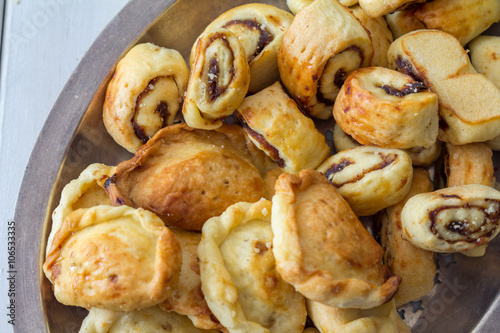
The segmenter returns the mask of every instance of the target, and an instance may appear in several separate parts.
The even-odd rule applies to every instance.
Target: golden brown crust
[[[237,110],[239,119],[248,135],[255,144],[274,160],[277,165],[285,171],[295,173],[308,168],[315,168],[329,156],[330,149],[326,142],[323,134],[317,130],[313,121],[301,113],[293,99],[288,96],[279,82],[277,82],[258,93],[246,98]]]
[[[386,0],[382,1],[378,0],[359,0],[359,4],[363,10],[368,16],[373,17],[378,17],[400,10],[404,10],[406,7],[427,1],[425,0]]]
[[[247,149],[244,133],[240,126],[232,125],[225,125],[214,131],[209,131],[189,128],[186,124],[178,124],[164,128],[136,153],[135,157],[118,165],[115,175],[107,185],[106,190],[115,204],[125,204],[150,210],[160,216],[166,224],[189,230],[200,230],[207,219],[219,215],[232,204],[242,201],[254,202],[265,196],[264,182],[259,172],[253,164]]]
[[[418,194],[410,198],[406,203],[401,213],[401,220],[403,231],[403,236],[414,245],[426,250],[437,252],[461,252],[473,250],[490,242],[500,232],[500,192],[486,185],[470,184],[441,189],[431,192]]]
[[[440,123],[439,139],[456,145],[490,140],[500,135],[500,109],[496,106],[500,105],[500,89],[485,77],[477,74],[470,62],[468,55],[456,38],[447,33],[435,30],[418,30],[402,36],[392,43],[388,53],[389,66],[412,76],[423,82],[434,92],[438,95]],[[467,90],[467,94],[462,93]]]
[[[384,252],[384,261],[393,273],[401,277],[402,281],[398,291],[394,297],[397,307],[419,298],[430,292],[434,285],[434,277],[436,273],[436,268],[434,260],[434,253],[416,247],[403,238],[403,232],[401,222],[401,212],[408,199],[417,194],[433,191],[433,185],[430,179],[429,174],[424,168],[415,168],[412,184],[409,192],[405,198],[397,204],[387,208],[380,216],[379,221],[381,225],[380,237]]]
[[[202,287],[207,303],[212,311],[224,326],[231,332],[302,332],[306,318],[305,302],[303,296],[296,292],[292,286],[285,282],[277,271],[272,249],[271,211],[272,203],[266,199],[252,204],[242,202],[231,206],[221,216],[210,219],[203,227],[202,238],[198,248],[200,263]]]
[[[427,87],[409,76],[392,70],[380,67],[360,68],[351,73],[345,81],[334,104],[333,113],[335,120],[344,132],[361,144],[370,145],[386,148],[400,148],[429,147],[435,144],[438,133],[438,99],[436,94],[429,91]]]
[[[114,311],[96,308],[92,308],[82,324],[79,333],[124,333],[165,332],[188,333],[215,333],[219,331],[213,330],[209,331],[195,328],[187,317],[176,313],[163,311],[158,306],[136,310],[128,312],[122,311]]]
[[[213,21],[205,28],[204,33],[222,28],[232,31],[243,45],[250,68],[250,82],[248,90],[251,93],[255,93],[261,90],[275,82],[279,79],[279,74],[277,66],[277,53],[282,41],[285,32],[293,20],[293,16],[288,12],[267,4],[253,3],[235,7],[223,13]],[[191,63],[193,63],[194,55],[194,46],[191,52]]]
[[[133,153],[162,127],[172,124],[180,107],[187,84],[189,73],[187,65],[181,55],[175,50],[161,47],[148,43],[135,45],[119,62],[114,75],[107,88],[106,96],[103,107],[103,120],[108,132],[118,144]]]
[[[331,117],[331,109],[336,96],[345,78],[351,71],[370,64],[373,54],[373,47],[369,34],[354,15],[345,7],[336,1],[326,0],[317,0],[299,12],[285,34],[282,45],[278,54],[278,66],[283,84],[287,90],[301,108],[314,117],[325,119]]]
[[[383,16],[375,18],[369,16],[363,11],[359,5],[350,8],[354,16],[359,19],[361,23],[370,34],[371,39],[374,51],[370,66],[374,66],[387,67],[387,52],[390,45],[394,39],[392,33],[389,28],[387,23]]]
[[[152,213],[141,209],[134,209],[126,206],[116,207],[101,205],[86,209],[80,209],[67,216],[61,228],[57,231],[43,267],[45,274],[54,285],[54,293],[59,302],[68,305],[74,305],[87,308],[96,307],[112,310],[123,310],[128,311],[158,304],[171,294],[177,282],[182,260],[179,242],[159,218]]]
[[[365,332],[376,333],[410,333],[410,330],[399,316],[394,301],[369,309],[346,309],[335,307],[331,307],[308,299],[306,302],[309,316],[322,333],[361,333]]]
[[[401,150],[395,149],[385,149],[368,146],[360,146],[355,148],[344,150],[332,156],[316,169],[324,174],[328,180],[338,191],[349,204],[351,208],[357,216],[365,216],[372,215],[383,209],[400,201],[409,191],[413,173],[412,162],[408,154]]]
[[[220,127],[223,123],[221,119],[233,113],[243,100],[248,90],[250,79],[250,70],[244,49],[236,35],[229,30],[221,28],[204,33],[197,41],[184,104],[182,109],[182,113],[187,124],[193,128],[208,129],[214,129]]]
[[[445,158],[445,171],[447,178],[447,182],[446,187],[456,186],[470,184],[480,184],[494,187],[495,181],[495,176],[493,162],[492,158],[493,154],[490,148],[485,143],[475,143],[459,146],[446,144],[447,155]]]
[[[420,6],[414,13],[415,17],[424,24],[427,29],[437,29],[452,34],[459,40],[462,45],[466,44],[474,38],[479,35],[495,22],[500,21],[500,2],[496,0],[485,0],[481,1],[471,0],[456,0],[452,1],[446,0],[436,0],[432,1],[428,1]]]
[[[377,306],[389,301],[397,291],[400,281],[399,277],[391,275],[387,268],[382,263],[382,249],[363,226],[346,202],[321,173],[313,170],[303,170],[297,175],[283,173],[276,183],[276,193],[273,199],[272,219],[273,235],[273,248],[278,270],[284,279],[290,283],[307,298],[331,306],[365,308]]]
[[[52,214],[52,221],[51,230],[46,247],[46,254],[51,247],[52,240],[55,234],[62,224],[65,218],[73,211],[80,208],[88,208],[103,204],[111,205],[111,201],[104,190],[103,186],[105,182],[115,171],[115,167],[97,163],[93,163],[83,170],[77,178],[66,184],[61,193],[61,198],[58,205],[54,210]]]
[[[199,243],[201,239],[201,233],[189,231],[185,231],[181,229],[171,228],[171,230],[176,236],[180,243],[182,250],[182,265],[179,277],[179,282],[172,295],[159,305],[162,310],[169,311],[174,311],[180,314],[188,316],[196,327],[203,329],[214,329],[227,331],[214,316],[210,310],[205,300],[201,287],[199,260],[197,252]]]

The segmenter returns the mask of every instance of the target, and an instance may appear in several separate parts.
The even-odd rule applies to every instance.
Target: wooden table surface
[[[37,137],[52,106],[67,80],[85,52],[110,20],[123,8],[128,0],[80,0],[76,1],[62,0],[0,0],[0,22],[2,37],[0,41],[1,57],[0,86],[0,173],[1,177],[0,206],[0,332],[8,333],[13,331],[8,315],[9,293],[16,290],[9,290],[9,277],[7,239],[8,224],[12,221],[20,185],[29,157]]]

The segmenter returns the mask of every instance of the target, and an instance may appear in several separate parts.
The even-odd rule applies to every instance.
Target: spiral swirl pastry
[[[397,203],[408,193],[411,183],[413,171],[410,157],[404,151],[396,149],[385,149],[368,146],[362,146],[342,151],[332,156],[319,166],[317,170],[323,173],[329,181],[339,192],[349,204],[357,216],[365,216],[374,214],[382,209]]]
[[[461,145],[476,142],[482,142],[493,139],[500,135],[500,89],[483,75],[479,75],[471,64],[467,53],[456,38],[449,34],[438,30],[418,30],[409,33],[399,38],[392,43],[388,52],[389,67],[409,75],[419,81],[424,82],[427,87],[438,96],[439,114],[440,118],[438,139],[456,145]],[[467,87],[467,94],[464,93],[464,87]]]
[[[403,150],[410,156],[413,166],[419,166],[430,167],[439,157],[441,152],[442,144],[440,141],[436,141],[436,143],[430,147],[416,147]],[[335,124],[333,131],[333,143],[336,151],[339,152],[344,150],[361,146],[361,144],[345,133],[339,125]]]
[[[108,132],[118,144],[133,153],[144,144],[161,128],[173,123],[176,115],[181,106],[189,75],[189,70],[182,56],[175,50],[160,47],[149,43],[135,45],[118,63],[115,73],[108,86],[103,108],[103,121]]]
[[[349,10],[336,1],[326,0],[317,0],[310,5],[298,12],[292,24],[286,33],[278,55],[278,66],[283,84],[299,106],[310,115],[317,118],[324,119],[331,117],[331,111],[336,97],[344,81],[351,72],[360,67],[365,67],[371,64],[373,53],[373,46],[369,34],[359,21]]]
[[[249,93],[255,93],[261,90],[279,80],[279,74],[277,64],[277,54],[285,32],[290,25],[293,19],[293,15],[288,12],[273,6],[265,4],[252,3],[236,7],[229,10],[218,17],[207,26],[203,34],[222,28],[228,29],[236,35],[243,46],[245,50],[246,57],[250,67],[250,84],[248,89]],[[191,65],[194,61],[195,47],[193,47],[191,53]]]
[[[350,74],[341,89],[333,109],[333,115],[336,121],[343,130],[361,144],[372,145],[387,148],[398,148],[429,147],[435,144],[438,133],[438,102],[437,95],[429,91],[425,85],[409,76],[395,71],[380,67],[370,67],[356,70]]]
[[[488,243],[497,235],[500,230],[498,226],[500,222],[500,192],[486,185],[474,184],[456,186],[414,196],[407,201],[401,213],[401,221],[404,233],[404,237],[414,245],[427,250],[437,252],[460,252],[469,251]]]
[[[185,121],[190,127],[202,129],[214,129],[220,127],[223,123],[221,119],[233,113],[243,100],[248,90],[250,79],[250,72],[244,49],[237,36],[229,30],[221,28],[210,32],[200,37],[197,43],[184,104],[182,110]]]
[[[301,170],[315,168],[327,158],[330,152],[330,148],[325,141],[324,135],[318,131],[311,119],[302,114],[293,99],[288,96],[279,82],[277,82],[258,93],[246,98],[238,109],[237,114],[245,130],[252,141],[269,156],[273,159],[282,170],[293,173],[297,173]]]

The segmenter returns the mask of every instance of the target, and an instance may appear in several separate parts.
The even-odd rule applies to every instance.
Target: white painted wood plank
[[[127,0],[102,1],[98,0],[44,0],[40,1],[16,0],[6,0],[1,61],[0,92],[0,173],[1,177],[0,208],[0,332],[12,332],[12,327],[7,322],[8,291],[7,276],[7,222],[13,219],[16,200],[23,174],[35,141],[52,106],[67,80],[83,55],[104,27],[118,12],[126,4]]]

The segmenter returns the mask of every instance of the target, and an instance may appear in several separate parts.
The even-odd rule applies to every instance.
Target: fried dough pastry
[[[388,52],[389,66],[409,75],[422,82],[438,95],[440,123],[439,139],[456,145],[490,140],[500,135],[500,89],[492,82],[482,75],[478,75],[472,66],[466,52],[455,37],[447,33],[435,30],[419,30],[404,35],[393,42]]]
[[[214,129],[220,127],[223,123],[221,119],[233,113],[243,100],[247,92],[250,81],[250,70],[244,49],[237,36],[229,30],[222,28],[204,33],[197,41],[184,104],[182,109],[182,113],[187,124],[193,128],[208,129]]]
[[[357,216],[365,216],[372,215],[379,211],[400,201],[408,192],[411,184],[413,171],[411,159],[408,154],[401,150],[395,149],[385,149],[368,146],[362,146],[344,150],[332,156],[316,169],[323,173],[329,181],[349,204],[351,208]]]
[[[411,333],[410,329],[405,324],[397,312],[394,301],[369,309],[346,309],[328,306],[308,299],[306,303],[309,316],[322,333]]]
[[[358,20],[348,9],[334,0],[317,0],[297,13],[295,18],[286,33],[278,55],[278,67],[283,85],[300,107],[311,116],[322,119],[330,118],[332,107],[339,90],[348,74],[358,68],[370,65],[373,54],[373,46],[369,34]]]
[[[162,311],[158,306],[127,312],[121,311],[116,311],[94,308],[90,310],[88,315],[84,320],[78,333],[135,333],[158,332],[185,333],[209,332],[214,333],[219,332],[215,330],[208,331],[196,328],[187,317],[171,312]]]
[[[157,46],[149,43],[135,45],[118,63],[115,73],[108,86],[103,108],[103,121],[108,132],[118,144],[133,153],[160,129],[173,123],[177,112],[180,108],[186,88],[189,75],[189,70],[182,56],[178,51]]]
[[[287,6],[291,12],[295,15],[301,10],[315,1],[316,0],[287,0]],[[347,7],[356,5],[358,2],[358,0],[337,0],[339,3]]]
[[[364,0],[359,0],[359,5],[368,16],[373,17],[379,17],[397,11],[404,10],[406,7],[427,1],[425,0]]]
[[[313,170],[303,170],[297,175],[285,173],[281,175],[276,183],[276,193],[273,198],[272,212],[273,250],[278,271],[284,279],[290,283],[307,298],[327,305],[348,308],[371,308],[387,302],[396,294],[401,278],[392,275],[387,267],[382,264],[382,249],[360,222],[348,204],[322,174]]]
[[[197,328],[206,329],[216,329],[226,331],[211,312],[205,300],[201,287],[200,270],[198,256],[197,252],[199,243],[201,239],[201,233],[183,230],[176,228],[169,229],[175,234],[180,243],[182,250],[182,256],[183,260],[178,283],[171,296],[159,305],[162,310],[169,311],[174,311],[180,314],[188,316]]]
[[[88,308],[95,307],[107,309],[128,311],[158,304],[171,294],[177,283],[181,264],[181,250],[178,240],[156,215],[143,209],[135,209],[126,206],[116,207],[105,205],[77,210],[67,216],[62,225],[55,235],[43,267],[46,276],[53,284],[54,294],[60,303]]]
[[[380,17],[374,18],[369,16],[363,11],[359,5],[350,8],[354,16],[359,19],[363,26],[369,31],[374,51],[370,65],[373,66],[387,67],[387,52],[390,45],[394,40],[391,32],[384,17]]]
[[[379,67],[360,68],[351,73],[345,81],[334,104],[333,113],[335,120],[345,133],[349,135],[361,144],[370,145],[386,148],[399,148],[430,147],[435,144],[438,133],[438,99],[436,94],[428,90],[425,85],[409,76],[390,69]]]
[[[52,222],[51,231],[47,242],[46,255],[50,249],[54,234],[58,231],[64,220],[70,213],[79,208],[88,208],[103,204],[111,205],[111,201],[103,188],[105,181],[115,172],[115,167],[97,163],[90,165],[82,171],[78,178],[71,181],[62,190],[59,204],[54,210],[52,214]]]
[[[434,279],[436,272],[435,257],[434,253],[414,246],[403,237],[403,231],[401,221],[401,212],[408,199],[417,194],[429,192],[433,191],[433,185],[430,179],[428,171],[422,168],[415,168],[413,174],[413,179],[410,190],[405,198],[396,204],[385,209],[380,216],[378,221],[381,227],[380,234],[381,244],[384,250],[384,261],[392,272],[403,279],[394,298],[397,306],[399,306],[415,300],[425,295],[431,291],[434,285]]]
[[[471,63],[478,73],[485,75],[489,79],[498,87],[500,88],[500,36],[484,36],[484,35],[476,38],[469,43],[468,47],[470,50]]]
[[[245,130],[255,145],[264,151],[281,168],[286,172],[297,173],[302,169],[315,168],[329,156],[330,149],[326,142],[323,134],[317,130],[313,121],[302,113],[292,98],[287,95],[280,83],[276,83],[258,93],[246,98],[237,110],[238,116]]]
[[[485,143],[475,143],[458,146],[446,144],[445,170],[447,182],[445,187],[450,187],[471,184],[480,184],[494,187],[495,181],[495,176],[491,150]]]
[[[232,31],[243,45],[248,63],[250,67],[250,81],[248,89],[249,93],[255,93],[276,82],[279,78],[279,74],[277,64],[277,53],[283,39],[284,34],[290,25],[293,19],[293,15],[281,9],[267,4],[251,3],[233,8],[220,15],[205,28],[204,34],[220,28],[224,28]],[[195,51],[194,46],[191,52],[191,63],[193,63]]]
[[[136,153],[135,157],[118,165],[115,174],[106,184],[105,188],[115,205],[124,204],[134,207],[141,207],[152,211],[162,218],[165,224],[188,230],[200,230],[208,218],[219,215],[231,205],[241,201],[254,202],[265,196],[264,183],[258,169],[254,165],[242,128],[236,125],[225,125],[216,130],[210,131],[190,128],[185,124],[176,124],[163,129]]]
[[[208,305],[220,322],[231,332],[302,332],[306,318],[305,302],[303,296],[296,292],[293,287],[283,280],[277,271],[273,254],[271,219],[272,203],[266,199],[253,204],[241,202],[230,207],[220,216],[212,218],[204,225],[198,251],[201,272],[202,288]]]
[[[420,248],[436,252],[462,252],[471,250],[486,244],[494,238],[500,230],[498,226],[500,222],[500,192],[486,185],[470,184],[441,189],[433,192],[418,194],[409,199],[404,206],[401,215],[401,220],[404,238]]]

